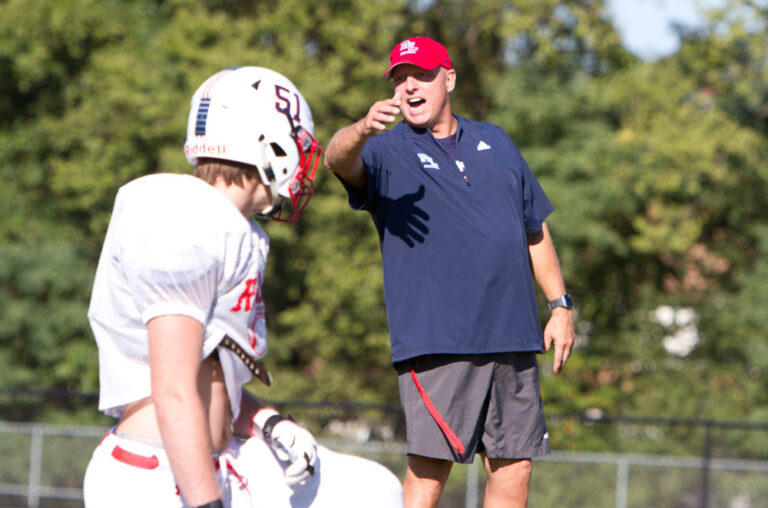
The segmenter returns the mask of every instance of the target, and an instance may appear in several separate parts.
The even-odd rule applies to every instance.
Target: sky
[[[679,48],[679,40],[670,24],[677,22],[689,26],[703,23],[705,18],[704,11],[708,8],[722,7],[726,0],[608,0],[609,12],[614,23],[621,35],[624,46],[641,59],[651,61],[675,53]]]

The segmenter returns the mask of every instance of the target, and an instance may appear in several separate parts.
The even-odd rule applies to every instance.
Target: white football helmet
[[[258,215],[289,222],[297,220],[305,209],[313,190],[313,181],[322,150],[314,137],[314,124],[309,106],[293,83],[281,74],[266,68],[247,66],[223,70],[208,78],[197,90],[192,98],[184,149],[188,161],[195,166],[199,157],[236,161],[255,166],[258,170],[262,182],[270,188],[273,204]]]

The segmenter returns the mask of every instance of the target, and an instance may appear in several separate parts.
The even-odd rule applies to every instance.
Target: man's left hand
[[[575,335],[573,321],[572,310],[560,307],[554,309],[544,331],[544,352],[548,352],[551,347],[554,343],[554,353],[553,370],[556,374],[562,370],[571,354]]]

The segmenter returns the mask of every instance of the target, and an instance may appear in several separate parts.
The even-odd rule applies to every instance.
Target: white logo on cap
[[[407,54],[415,54],[419,49],[416,45],[416,43],[410,40],[406,40],[401,43],[400,48],[400,56]]]

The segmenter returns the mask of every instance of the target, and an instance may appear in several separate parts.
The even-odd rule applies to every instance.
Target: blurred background
[[[455,113],[500,124],[518,145],[556,208],[548,220],[576,311],[577,345],[564,373],[551,375],[551,354],[542,356],[542,389],[554,453],[535,464],[530,506],[691,506],[764,507],[768,498],[768,143],[768,2],[761,0],[664,1],[660,0],[327,0],[0,0],[0,365],[0,506],[80,506],[82,474],[94,446],[113,422],[97,413],[98,359],[86,314],[95,267],[118,186],[152,172],[190,172],[182,147],[191,93],[213,72],[236,65],[261,65],[283,73],[299,87],[313,110],[317,137],[324,146],[336,130],[364,116],[372,102],[391,96],[391,84],[382,78],[393,45],[410,35],[428,35],[447,45],[459,78],[452,100]],[[275,379],[273,387],[251,386],[254,393],[297,417],[332,447],[382,460],[402,477],[404,469],[402,422],[390,354],[377,238],[369,216],[349,210],[341,184],[321,167],[312,203],[297,225],[266,224],[273,241],[264,288],[271,348],[265,362]],[[475,465],[455,468],[441,506],[477,506],[482,500],[482,477]]]

